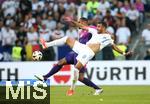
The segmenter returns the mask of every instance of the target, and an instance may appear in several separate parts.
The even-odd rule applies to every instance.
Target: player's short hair
[[[88,19],[84,17],[79,18],[84,21],[88,22]]]
[[[107,23],[102,21],[97,23],[100,24],[104,27],[107,28]]]

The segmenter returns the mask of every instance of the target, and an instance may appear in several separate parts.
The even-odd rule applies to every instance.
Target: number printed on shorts
[[[86,58],[87,56],[88,55],[83,55],[82,58]]]

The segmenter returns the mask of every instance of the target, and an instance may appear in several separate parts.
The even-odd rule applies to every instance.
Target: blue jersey
[[[91,33],[90,33],[86,30],[82,30],[84,29],[80,30],[79,35],[79,42],[83,44],[87,44],[85,43],[87,42],[91,39],[92,35]],[[90,28],[97,28],[94,26],[90,26]]]
[[[87,44],[85,43],[88,42],[91,38],[92,34],[87,32],[82,33],[85,34],[83,36],[79,37],[79,42],[83,44]]]

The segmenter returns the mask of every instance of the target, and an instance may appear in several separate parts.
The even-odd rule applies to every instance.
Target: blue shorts
[[[77,61],[76,57],[77,57],[78,54],[72,51],[68,53],[65,57],[65,58],[67,62],[67,64],[69,64],[76,65]],[[86,67],[84,67],[78,72],[80,73],[84,73],[86,71]]]

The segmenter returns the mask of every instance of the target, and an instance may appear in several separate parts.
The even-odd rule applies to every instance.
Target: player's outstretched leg
[[[48,48],[46,44],[46,41],[42,38],[40,38],[40,42],[42,46],[43,50],[44,49]]]
[[[55,65],[46,75],[35,75],[35,77],[39,80],[44,82],[50,77],[56,73],[61,69],[63,65],[57,65],[59,64]]]
[[[68,96],[72,96],[75,92],[75,86],[78,80],[79,76],[79,70],[77,69],[75,69],[73,75],[73,79],[71,85],[71,86],[67,92],[66,95]]]
[[[84,77],[84,73],[86,69],[87,70],[85,67],[81,69],[80,72],[79,77],[79,81],[86,85],[95,89],[95,93],[92,95],[98,95],[102,93],[103,91],[103,89],[99,87],[90,80]]]
[[[58,39],[55,40],[50,42],[46,42],[44,39],[40,38],[40,42],[42,46],[43,49],[54,46],[60,46],[65,44],[68,37],[66,35],[65,37]]]
[[[60,60],[59,60],[58,64],[54,65],[53,67],[47,74],[43,75],[35,75],[35,76],[38,80],[45,81],[50,77],[56,73],[60,70],[62,70],[60,69],[64,66],[63,65],[67,64],[67,62],[65,58],[64,58]]]
[[[54,46],[60,46],[65,44],[68,37],[66,35],[65,37],[58,39],[55,40],[50,42],[46,42],[43,38],[40,38],[40,42],[42,46],[43,49]]]
[[[76,40],[67,36],[65,36],[65,37],[51,41],[52,42],[46,42],[44,39],[40,38],[40,42],[42,46],[43,49],[54,46],[60,46],[66,44],[69,46],[71,47],[69,48],[73,48],[75,41]]]
[[[57,64],[45,75],[43,75],[44,79],[46,79],[46,80],[50,77],[56,73],[61,69],[63,65],[59,65]]]
[[[102,93],[103,91],[103,89],[98,87],[98,86],[93,83],[93,82],[86,78],[80,79],[79,77],[79,81],[80,81],[86,85],[95,89],[95,93],[92,95],[98,95]]]

